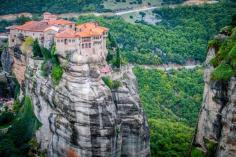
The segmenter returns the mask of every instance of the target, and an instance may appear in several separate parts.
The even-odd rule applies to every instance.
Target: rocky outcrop
[[[41,60],[34,60],[30,57],[27,67],[23,66],[26,64],[15,57],[13,67],[22,67],[19,69],[26,69],[24,81],[27,94],[31,97],[34,107],[35,114],[42,124],[41,128],[37,131],[36,135],[37,139],[41,146],[41,149],[46,151],[48,157],[66,157],[72,155],[81,157],[104,156],[114,157],[125,156],[139,156],[144,157],[150,155],[149,144],[149,132],[146,118],[140,103],[136,84],[136,80],[131,68],[122,73],[121,77],[112,76],[117,74],[110,74],[113,79],[118,77],[122,84],[118,89],[112,90],[105,85],[99,70],[102,65],[107,65],[103,58],[94,60],[92,58],[85,63],[78,62],[72,53],[73,57],[60,55],[60,62],[64,69],[63,77],[58,86],[54,86],[50,77],[46,78],[41,76],[40,66],[42,62]],[[21,72],[15,68],[15,73],[21,81]]]
[[[1,56],[1,62],[3,71],[8,72],[6,73],[11,73],[11,68],[13,63],[13,59],[10,54],[6,48],[4,48],[2,53]]]
[[[211,75],[214,69],[214,67],[209,63],[211,59],[215,56],[215,49],[211,48],[208,52],[206,63],[204,76],[205,86],[204,91],[203,102],[199,117],[198,126],[194,142],[194,145],[197,146],[206,152],[209,152],[209,143],[210,143],[216,147],[212,150],[216,157],[235,157],[236,155],[236,106],[236,78],[232,77],[229,81],[225,82],[221,81],[215,81],[211,80]]]

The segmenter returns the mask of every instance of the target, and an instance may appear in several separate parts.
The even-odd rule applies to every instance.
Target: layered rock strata
[[[216,157],[236,157],[236,106],[236,78],[232,77],[229,81],[225,82],[221,81],[215,81],[211,80],[211,75],[214,69],[214,67],[210,64],[210,60],[215,56],[215,48],[209,49],[206,61],[206,66],[204,76],[205,85],[204,92],[203,102],[201,111],[199,117],[198,126],[194,142],[194,145],[200,148],[205,152],[209,152],[209,142],[216,147],[212,150]]]
[[[149,132],[146,118],[140,103],[136,84],[136,80],[131,68],[127,67],[125,71],[113,73],[109,74],[111,78],[115,78],[121,81],[121,86],[117,89],[112,90],[105,85],[102,79],[99,69],[106,64],[103,58],[93,58],[83,61],[73,53],[62,54],[58,54],[62,66],[64,70],[63,76],[58,86],[53,85],[50,77],[44,78],[41,74],[40,66],[43,61],[29,58],[27,67],[22,63],[21,69],[26,69],[25,74],[25,83],[26,93],[31,97],[34,107],[34,111],[42,126],[36,133],[37,139],[41,146],[41,149],[46,151],[48,157],[65,157],[73,155],[80,157],[105,156],[113,157],[126,156],[130,157],[135,156],[145,157],[150,155],[149,144]],[[19,59],[14,57],[14,64],[19,65]],[[15,72],[19,79],[21,81],[22,77],[20,73]]]

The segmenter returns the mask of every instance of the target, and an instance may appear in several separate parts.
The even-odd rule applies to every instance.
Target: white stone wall
[[[79,56],[88,57],[101,57],[105,58],[107,54],[106,43],[106,38],[102,36],[99,38],[92,37],[89,39],[90,38],[85,39],[81,38],[83,39],[78,38],[74,39],[56,38],[55,40],[56,42],[56,48],[57,50],[60,54],[65,52],[68,51],[77,51],[77,53]],[[73,41],[74,40],[74,43]]]
[[[66,51],[78,51],[79,47],[79,40],[74,38],[66,38],[68,39],[62,38],[56,38],[55,40],[57,52],[58,51],[62,53]]]
[[[45,32],[44,33],[44,44],[43,44],[45,48],[48,48],[49,49],[53,43],[55,35],[57,32],[53,30],[49,30]]]
[[[45,44],[43,43],[44,39],[44,35],[43,32],[36,32],[26,31],[14,29],[12,29],[11,31],[10,29],[9,42],[9,47],[11,47],[17,44],[20,44],[20,41],[16,38],[21,34],[25,37],[32,37],[34,39],[38,39],[39,44],[41,45]]]

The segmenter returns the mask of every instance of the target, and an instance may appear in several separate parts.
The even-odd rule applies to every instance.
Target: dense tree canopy
[[[154,13],[163,20],[161,23],[156,25],[148,25],[140,23],[138,24],[132,24],[125,22],[121,17],[109,17],[105,18],[99,17],[87,16],[79,18],[79,23],[87,21],[97,21],[101,24],[109,28],[111,33],[120,47],[122,52],[123,52],[130,62],[145,64],[157,64],[165,62],[169,62],[184,63],[188,60],[196,60],[203,62],[205,59],[207,47],[207,41],[226,24],[230,23],[232,14],[236,14],[235,4],[218,3],[214,5],[206,5],[190,7],[177,7],[173,9],[169,8],[165,8],[160,10],[155,10]]]
[[[152,156],[157,157],[185,157],[189,149],[195,125],[196,125],[197,116],[201,106],[202,97],[203,89],[202,69],[190,70],[169,71],[168,73],[158,70],[145,69],[140,67],[135,67],[134,71],[137,77],[140,97],[145,111],[148,117],[149,121],[150,132],[151,138],[151,150]]]
[[[47,11],[55,13],[62,13],[75,12],[94,11],[99,11],[103,10],[102,0],[49,0],[1,0],[0,10],[0,14],[18,13],[23,12],[37,13],[41,13]]]

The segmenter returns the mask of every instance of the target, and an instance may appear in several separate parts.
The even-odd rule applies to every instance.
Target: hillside
[[[33,13],[42,13],[46,11],[48,12],[57,13],[71,13],[76,12],[78,13],[95,11],[98,12],[115,11],[119,10],[128,9],[136,7],[155,5],[161,5],[162,3],[167,4],[180,3],[186,0],[156,0],[158,1],[152,0],[62,0],[49,0],[51,1],[45,0],[24,0],[26,1],[20,0],[1,0],[0,13],[0,15],[7,14],[26,12]]]
[[[131,63],[146,64],[156,64],[172,62],[183,64],[190,60],[194,60],[202,62],[205,60],[208,40],[222,27],[231,21],[231,16],[236,14],[236,9],[235,11],[236,4],[232,3],[220,3],[215,5],[189,6],[173,8],[167,8],[154,10],[155,14],[163,19],[162,22],[155,25],[149,25],[141,21],[136,24],[132,24],[125,21],[119,17],[106,17],[108,18],[89,16],[83,16],[79,17],[78,22],[93,21],[97,21],[101,24],[109,28],[116,41],[121,48],[123,54]],[[197,10],[198,14],[195,14]]]

